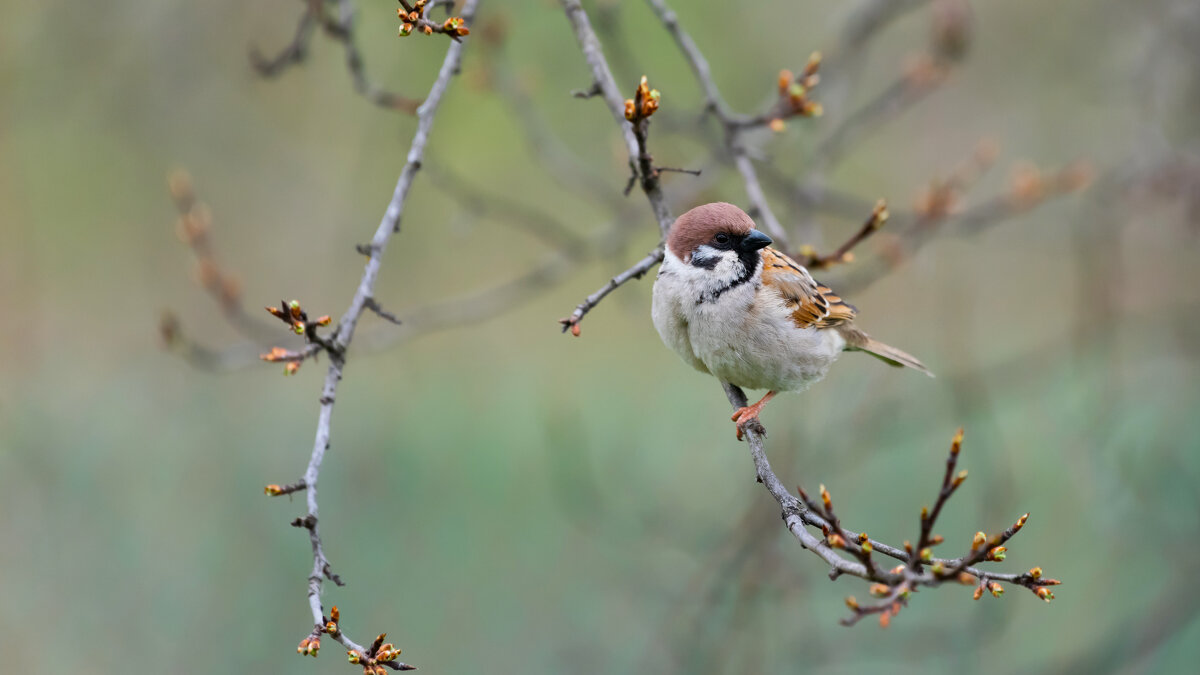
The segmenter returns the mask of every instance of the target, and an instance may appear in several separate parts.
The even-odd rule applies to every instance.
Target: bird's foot
[[[737,440],[743,440],[744,433],[748,428],[759,434],[765,435],[765,430],[758,418],[759,413],[769,400],[770,401],[774,396],[776,392],[771,391],[755,404],[749,406],[738,408],[730,418],[736,423],[736,432]]]
[[[737,440],[743,440],[744,433],[747,428],[761,434],[764,430],[758,417],[761,408],[757,406],[740,407],[733,415],[731,419],[736,422],[736,432]]]

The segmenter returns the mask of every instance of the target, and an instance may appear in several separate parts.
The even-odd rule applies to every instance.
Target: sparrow
[[[804,267],[771,246],[772,239],[756,229],[752,217],[730,203],[708,203],[684,213],[672,224],[667,236],[663,260],[653,288],[652,319],[664,343],[697,370],[714,376],[724,383],[767,392],[757,403],[737,410],[731,419],[736,422],[739,441],[747,424],[756,420],[763,407],[780,391],[803,391],[823,378],[842,351],[863,351],[895,367],[905,366],[933,376],[921,362],[905,352],[875,340],[855,325],[857,309],[814,279]]]

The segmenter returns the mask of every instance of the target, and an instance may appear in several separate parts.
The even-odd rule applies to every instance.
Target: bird
[[[677,218],[668,231],[661,265],[653,288],[652,320],[664,343],[695,369],[741,388],[768,391],[759,402],[738,409],[733,415],[739,441],[747,425],[757,420],[762,408],[779,392],[800,392],[822,379],[843,351],[862,351],[896,367],[906,366],[933,377],[928,368],[912,355],[872,338],[856,325],[857,309],[817,280],[800,264],[771,246],[773,239],[755,228],[754,220],[738,206],[717,201],[695,207]]]

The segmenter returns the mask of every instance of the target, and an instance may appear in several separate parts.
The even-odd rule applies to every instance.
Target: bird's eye
[[[729,244],[731,240],[729,235],[725,233],[718,233],[714,238],[714,243],[719,245],[724,246]]]

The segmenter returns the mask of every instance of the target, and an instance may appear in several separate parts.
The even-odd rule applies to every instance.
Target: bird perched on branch
[[[873,339],[855,325],[856,309],[817,281],[801,265],[771,247],[772,239],[756,229],[750,216],[730,203],[711,203],[694,208],[678,218],[669,230],[663,261],[653,289],[652,319],[663,341],[693,367],[722,381],[744,388],[769,390],[756,404],[741,408],[733,415],[739,441],[747,424],[755,420],[764,405],[780,391],[801,391],[823,378],[842,351],[863,351],[893,366],[906,366],[932,376],[929,370],[913,356]]]

